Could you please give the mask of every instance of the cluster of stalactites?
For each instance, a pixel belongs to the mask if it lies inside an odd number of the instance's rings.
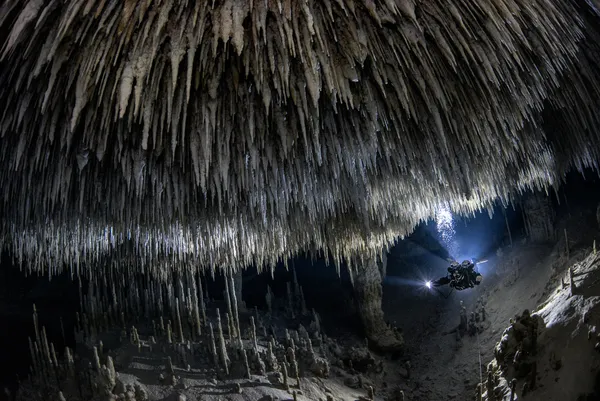
[[[287,264],[301,250],[308,250],[313,257],[324,257],[328,262],[330,257],[337,270],[346,262],[351,271],[360,267],[365,260],[381,259],[382,253],[399,238],[408,235],[415,225],[429,218],[429,209],[419,210],[415,207],[408,211],[403,209],[409,203],[402,203],[402,199],[389,200],[397,208],[382,225],[370,224],[351,215],[342,216],[338,219],[330,221],[319,230],[307,226],[300,215],[289,230],[275,222],[270,228],[257,231],[246,230],[241,238],[236,238],[239,234],[228,220],[200,227],[188,225],[175,224],[152,227],[141,227],[134,231],[88,221],[70,220],[60,225],[52,223],[13,233],[0,239],[0,246],[9,248],[16,263],[23,266],[29,274],[41,274],[49,277],[66,272],[76,276],[93,277],[97,266],[102,266],[108,270],[130,274],[137,272],[146,273],[161,281],[171,281],[174,274],[183,274],[200,270],[214,276],[220,269],[239,270],[251,265],[256,266],[259,271],[272,270],[281,262]],[[485,206],[491,208],[495,198],[482,196],[464,197],[458,202],[450,205],[455,213],[471,214]],[[440,205],[430,204],[431,210],[437,210]],[[506,192],[502,195],[508,200],[510,193]],[[3,229],[7,231],[11,228],[4,223]]]
[[[594,165],[597,159],[595,106],[598,102],[596,35],[587,18],[589,9],[578,7],[576,0],[427,1],[276,1],[79,1],[21,0],[0,5],[0,31],[9,34],[0,51],[0,183],[3,217],[2,238],[19,260],[32,259],[34,268],[57,271],[67,266],[92,265],[111,253],[130,251],[146,269],[164,259],[213,266],[273,265],[302,249],[328,249],[337,260],[359,254],[373,255],[434,213],[440,202],[459,212],[471,212],[524,187],[552,185],[569,167]],[[544,106],[570,122],[559,135],[547,135],[542,128]]]

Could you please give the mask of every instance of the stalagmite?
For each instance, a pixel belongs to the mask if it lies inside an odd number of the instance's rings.
[[[178,338],[180,343],[184,343],[185,342],[183,330],[181,321],[180,308],[180,303],[179,298],[175,298],[176,314],[177,323],[178,327]]]
[[[217,348],[215,340],[214,331],[212,323],[209,323],[210,337],[210,350],[212,355],[213,361],[217,369],[218,369],[219,365],[219,360],[217,352]]]
[[[232,276],[230,279],[231,291],[233,310],[233,315],[232,322],[234,323],[235,327],[234,331],[240,342],[241,342],[242,338],[240,325],[239,320],[239,312],[238,305],[241,300],[241,292],[240,295],[240,299],[238,300],[236,292],[237,292],[235,285],[234,277]],[[241,289],[241,278],[240,280],[240,291]]]
[[[234,290],[234,294],[236,301],[236,306],[238,310],[243,312],[246,310],[246,306],[243,300],[242,294],[243,282],[243,269],[237,269],[232,275],[232,283],[233,281],[232,287]],[[238,324],[239,326],[239,321]]]
[[[251,377],[251,373],[248,360],[247,353],[245,349],[242,349],[242,354],[244,363],[246,378],[250,379]]]
[[[114,387],[116,378],[116,373],[112,357],[108,355],[107,360],[107,362],[105,367],[106,369],[106,374],[107,374],[110,386]]]
[[[251,325],[251,339],[254,350],[257,350],[258,348],[257,338],[256,333],[256,328],[254,320],[254,316],[252,316],[250,317]]]
[[[196,281],[192,277],[191,281],[192,283],[192,290],[191,292],[192,296],[193,314],[194,324],[196,331],[195,333],[199,338],[202,334],[202,325],[200,317],[200,309],[196,284]]]
[[[318,315],[314,308],[312,310],[316,333],[320,333],[321,331],[320,320]]]
[[[221,320],[220,313],[219,309],[217,309],[217,320],[219,339],[220,355],[220,359],[227,376],[229,373],[229,365],[230,361],[227,352],[226,344],[223,332]]]
[[[33,305],[33,322],[34,326],[35,338],[36,343],[40,344],[41,342],[41,340],[39,328],[38,317],[36,307],[34,303]]]
[[[57,358],[53,343],[50,344],[50,349],[52,361],[52,364],[57,374],[58,374],[58,370],[60,366]]]
[[[573,267],[571,265],[568,269],[569,279],[569,283],[570,295],[572,296],[575,294],[576,290],[576,285],[574,281]]]
[[[64,357],[66,362],[68,372],[71,374],[75,373],[74,372],[74,360],[69,347],[65,347]]]
[[[505,221],[506,228],[509,239],[510,246],[512,247],[513,245],[512,235],[506,212],[506,209],[503,209],[503,213]]]
[[[304,316],[308,315],[308,309],[307,309],[305,300],[303,288],[301,286],[300,288],[300,292],[301,310],[301,314]]]
[[[288,391],[290,390],[288,374],[287,363],[284,362],[282,365],[283,382],[284,388],[287,392]]]
[[[167,358],[167,372],[171,375],[173,375],[175,373],[171,358],[170,356],[168,357]]]
[[[300,378],[300,374],[299,367],[297,361],[294,360],[293,365],[294,370],[295,374],[296,382],[297,383],[296,386],[299,390],[301,386]]]
[[[273,348],[275,347],[274,343],[274,339],[268,343],[267,364],[270,370],[275,371],[279,370],[279,365],[277,361],[277,359],[274,353]]]
[[[228,275],[226,274],[224,278],[225,284],[225,292],[224,296],[226,301],[227,309],[226,317],[229,337],[233,338],[237,336],[237,333],[235,325],[234,315],[232,301],[232,294],[233,290],[231,286],[232,281],[230,280]]]
[[[372,345],[383,350],[397,350],[401,348],[403,344],[402,340],[387,324],[384,319],[382,308],[382,279],[375,259],[368,259],[357,271],[354,280],[354,294],[357,306],[358,313],[362,321],[366,334]]]
[[[374,394],[374,390],[372,386],[369,386],[368,389],[368,397],[370,400],[374,400],[375,398]]]
[[[226,343],[219,311],[217,315],[219,350],[206,312],[207,280],[225,274],[228,336],[242,342],[239,312],[243,313],[241,270],[251,265],[274,275],[275,266],[307,251],[330,255],[335,266],[349,265],[358,309],[371,345],[396,350],[403,343],[385,323],[381,309],[381,277],[385,275],[383,252],[443,206],[462,216],[493,206],[499,198],[505,205],[529,189],[540,194],[559,184],[570,169],[597,168],[600,152],[598,137],[600,97],[599,16],[592,3],[573,0],[494,1],[493,7],[480,1],[417,2],[413,1],[219,1],[72,2],[31,0],[6,2],[0,9],[0,29],[7,37],[0,47],[0,197],[0,245],[27,275],[68,275],[79,283],[80,301],[76,338],[90,346],[99,342],[98,334],[116,322],[140,349],[142,342],[134,325],[145,335],[139,319],[160,316],[158,343],[188,359],[185,337],[201,337],[201,325],[210,326],[211,345],[228,374],[227,348],[240,345]],[[536,195],[522,207],[528,233],[534,241],[554,238],[554,213],[546,197]],[[30,345],[33,367],[45,383],[56,366],[55,354],[34,308],[34,331]],[[288,283],[286,306],[292,319],[306,312],[304,293],[294,273],[294,284]],[[88,384],[97,379],[99,360],[107,355],[96,350]],[[286,334],[286,344],[304,347],[296,331]],[[277,313],[270,287],[265,298],[269,314]],[[322,330],[314,314],[315,336]],[[112,376],[102,369],[103,380]]]
[[[198,288],[200,292],[200,303],[202,315],[202,320],[203,322],[207,322],[206,309],[204,299],[204,291],[202,286],[202,282],[199,277],[198,280]]]
[[[288,314],[289,312],[291,318],[293,319],[295,318],[294,305],[292,293],[291,288],[291,284],[292,283],[288,282],[286,288],[286,296],[288,304]]]
[[[272,313],[272,305],[273,295],[271,291],[270,286],[267,285],[267,292],[265,296],[265,299],[267,307],[269,313]]]
[[[97,372],[101,370],[101,365],[98,353],[97,347],[93,347],[94,359],[94,366]]]
[[[235,337],[235,330],[233,320],[230,315],[229,313],[225,313],[225,318],[227,322],[227,330],[229,337],[230,341],[231,340]]]

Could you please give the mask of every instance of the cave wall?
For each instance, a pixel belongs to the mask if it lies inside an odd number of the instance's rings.
[[[554,240],[556,236],[554,226],[556,214],[549,197],[539,193],[531,193],[526,196],[523,201],[523,210],[526,229],[530,240],[534,242],[549,242]]]

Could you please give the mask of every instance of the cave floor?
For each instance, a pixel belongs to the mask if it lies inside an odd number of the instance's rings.
[[[456,400],[470,400],[475,398],[480,375],[485,379],[486,364],[494,358],[493,350],[512,317],[526,309],[533,311],[545,299],[552,288],[556,288],[556,277],[567,268],[567,259],[559,247],[542,246],[520,242],[504,249],[480,268],[484,277],[482,285],[474,289],[451,293],[446,300],[447,290],[442,295],[432,291],[403,291],[397,287],[387,285],[384,289],[384,311],[389,322],[400,322],[406,343],[406,360],[410,360],[411,374],[409,379],[399,378],[410,400],[433,401]],[[481,323],[481,332],[473,336],[458,336],[455,330],[460,322],[461,301],[467,311],[467,317],[477,308],[478,303],[483,303],[487,320]],[[570,254],[571,260],[581,257],[582,252]]]

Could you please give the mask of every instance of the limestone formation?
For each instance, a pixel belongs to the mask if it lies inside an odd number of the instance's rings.
[[[14,1],[0,4],[0,31],[6,35],[0,47],[0,215],[0,250],[7,251],[26,273],[52,277],[65,272],[79,281],[80,303],[76,337],[89,350],[90,361],[68,364],[86,397],[109,395],[116,374],[108,349],[99,350],[99,335],[112,327],[126,346],[140,353],[153,346],[172,356],[176,364],[194,365],[192,344],[209,352],[214,359],[211,374],[228,375],[232,360],[251,349],[243,340],[238,313],[243,309],[239,275],[249,264],[270,272],[302,251],[325,251],[339,270],[346,263],[355,288],[356,306],[371,346],[386,350],[399,350],[403,339],[384,322],[381,306],[381,281],[388,247],[443,207],[464,215],[492,205],[499,197],[505,204],[527,189],[550,189],[571,169],[597,168],[600,94],[598,9],[592,1],[560,0],[494,1],[287,1]],[[32,357],[32,382],[56,396],[60,388],[59,359],[34,311],[34,331],[29,346]],[[207,311],[208,293],[199,277],[215,277],[224,272],[229,292],[225,323]],[[525,206],[531,237],[550,237],[551,219],[548,209]],[[513,363],[516,344],[535,352],[535,335],[528,331],[529,344],[521,344],[508,333],[496,351],[503,363]],[[302,290],[288,285],[288,316],[300,319],[306,314]],[[270,347],[267,364],[299,376],[297,362],[275,361],[281,347]],[[312,355],[315,350],[294,331],[285,344]],[[270,290],[266,300],[270,314],[278,312]],[[320,337],[321,327],[315,315],[313,337]],[[538,224],[534,211],[540,209],[544,221]],[[144,330],[155,335],[158,344],[148,340]],[[119,394],[131,398],[135,391],[124,389]],[[81,281],[90,283],[84,294]],[[159,316],[160,325],[148,325]]]
[[[373,345],[378,348],[384,350],[397,350],[401,348],[403,344],[402,338],[390,328],[384,319],[383,313],[381,305],[382,297],[381,276],[376,262],[373,258],[365,261],[365,265],[357,266],[354,276],[354,296],[356,300],[358,312],[364,326],[366,334]]]
[[[304,1],[90,2],[37,0],[4,2],[0,7],[0,30],[7,35],[0,48],[0,104],[5,106],[0,117],[0,179],[3,199],[0,241],[26,269],[52,275],[67,269],[72,275],[90,275],[94,268],[132,268],[165,280],[186,269],[243,268],[251,264],[272,268],[301,250],[322,249],[330,251],[337,266],[356,257],[375,258],[399,236],[408,234],[418,222],[434,215],[441,204],[465,214],[491,205],[499,196],[506,202],[518,191],[555,185],[569,168],[595,167],[598,157],[598,48],[597,9],[592,3],[573,0],[531,0],[525,8],[517,2],[457,1],[446,3],[402,1]]]
[[[526,195],[522,204],[525,220],[525,226],[529,239],[534,242],[548,242],[554,240],[556,237],[554,229],[555,212],[548,197],[538,192],[534,192]]]

